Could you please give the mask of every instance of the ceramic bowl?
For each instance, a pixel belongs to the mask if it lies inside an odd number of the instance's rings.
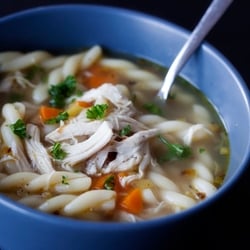
[[[222,54],[209,44],[205,43],[183,68],[181,75],[204,92],[214,105],[224,121],[229,137],[231,149],[229,168],[223,185],[214,195],[201,203],[185,211],[172,215],[152,220],[135,223],[93,222],[79,221],[42,213],[12,201],[0,195],[0,216],[1,220],[0,233],[0,249],[8,250],[67,249],[73,250],[82,249],[90,250],[133,249],[164,249],[179,245],[185,235],[196,238],[195,233],[200,230],[197,221],[204,220],[203,211],[208,211],[220,199],[235,185],[246,169],[249,161],[250,141],[250,132],[249,93],[246,85],[238,72]],[[189,33],[184,29],[165,20],[134,11],[104,6],[70,4],[35,8],[10,15],[0,19],[0,51],[9,50],[24,50],[43,49],[61,52],[98,44],[109,49],[145,58],[168,67],[187,38]]]

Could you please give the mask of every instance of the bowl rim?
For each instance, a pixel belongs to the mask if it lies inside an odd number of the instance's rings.
[[[215,192],[217,193],[198,204],[181,212],[161,217],[133,223],[129,222],[127,223],[123,223],[121,228],[121,222],[110,222],[106,223],[104,222],[86,221],[78,220],[61,216],[57,216],[41,212],[37,210],[18,203],[0,194],[0,205],[10,209],[23,215],[44,223],[53,224],[60,226],[79,228],[86,228],[93,229],[97,231],[103,231],[103,227],[107,231],[114,231],[115,228],[120,231],[124,231],[134,229],[139,229],[146,226],[153,228],[161,224],[170,223],[174,221],[180,221],[186,218],[186,216],[190,217],[196,213],[204,209],[210,205],[236,184],[240,177],[248,166],[250,159],[250,154],[248,154],[243,160],[243,164],[234,176],[224,185]],[[100,4],[72,3],[65,3],[63,4],[59,4],[43,5],[19,11],[0,17],[0,24],[18,18],[24,18],[30,15],[36,15],[36,13],[57,10],[61,10],[79,8],[87,8],[100,11],[114,11],[124,15],[135,16],[139,18],[146,19],[151,22],[155,22],[159,25],[167,26],[172,29],[181,36],[186,38],[191,32],[179,25],[159,17],[143,12],[122,7],[112,6]],[[232,73],[245,96],[244,95],[247,106],[250,114],[250,93],[246,83],[238,71],[226,57],[218,50],[214,47],[209,42],[205,41],[202,45],[203,49],[214,57],[219,61]],[[249,152],[250,152],[250,141],[248,146]],[[101,227],[97,226],[101,224]]]

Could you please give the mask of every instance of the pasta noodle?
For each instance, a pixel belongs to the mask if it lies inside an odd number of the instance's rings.
[[[0,192],[19,203],[42,212],[84,220],[125,221],[135,222],[179,212],[194,206],[213,195],[222,184],[227,168],[230,151],[228,139],[222,122],[210,103],[205,99],[203,95],[182,79],[178,79],[171,92],[171,96],[167,102],[164,111],[151,101],[161,84],[166,69],[145,60],[119,54],[107,54],[99,44],[85,50],[71,54],[55,55],[47,51],[8,51],[0,52],[0,91],[4,94],[1,101],[0,164]]]

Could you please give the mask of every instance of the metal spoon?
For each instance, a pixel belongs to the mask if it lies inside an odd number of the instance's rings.
[[[213,0],[197,25],[180,51],[171,65],[165,77],[163,84],[157,94],[158,100],[159,98],[161,102],[167,100],[169,92],[173,83],[174,83],[175,78],[181,70],[184,65],[199,46],[204,38],[224,13],[229,6],[234,0]]]

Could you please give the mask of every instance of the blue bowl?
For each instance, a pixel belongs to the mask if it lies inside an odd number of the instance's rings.
[[[181,71],[181,75],[202,91],[214,105],[224,121],[228,133],[231,146],[231,152],[229,168],[223,185],[216,194],[194,207],[180,213],[148,221],[133,223],[116,223],[86,222],[44,214],[12,201],[5,197],[0,196],[0,249],[23,250],[52,249],[68,249],[72,250],[81,249],[94,250],[129,249],[164,249],[178,246],[183,238],[192,227],[199,231],[198,226],[204,211],[208,211],[222,197],[229,192],[246,170],[249,161],[250,143],[250,110],[249,92],[245,83],[237,71],[225,57],[207,43],[202,46]],[[9,50],[28,50],[43,49],[61,52],[98,44],[109,49],[130,54],[148,59],[166,66],[170,65],[173,59],[189,35],[187,31],[173,24],[161,19],[133,11],[110,7],[90,5],[74,5],[74,4],[35,8],[4,17],[0,19],[0,51]]]

